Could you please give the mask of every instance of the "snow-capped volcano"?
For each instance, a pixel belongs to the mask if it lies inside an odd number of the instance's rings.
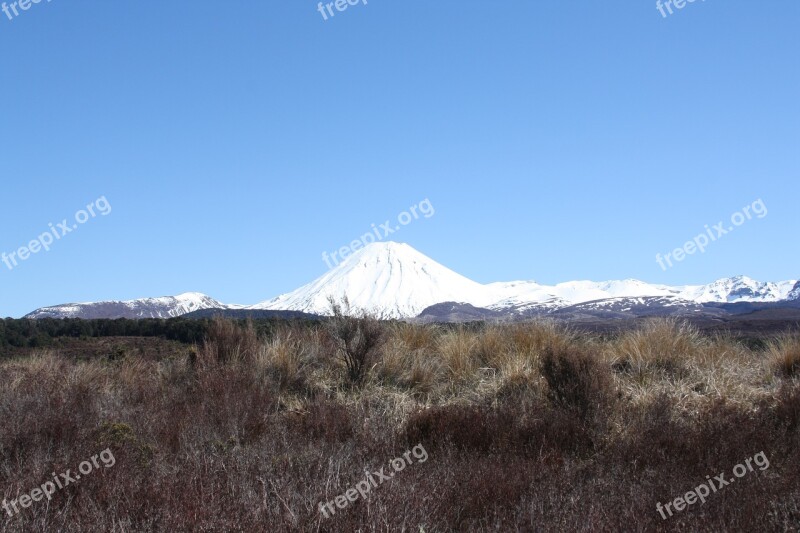
[[[445,302],[458,302],[497,311],[513,312],[518,314],[534,310],[546,312],[580,304],[616,299],[652,298],[666,306],[685,307],[689,304],[748,302],[773,302],[786,299],[796,282],[763,283],[741,276],[719,280],[707,285],[670,286],[647,283],[636,279],[598,282],[590,281],[572,281],[549,286],[530,281],[504,282],[481,284],[468,279],[445,267],[405,244],[382,242],[370,244],[318,279],[294,291],[251,307],[253,309],[291,310],[324,315],[329,313],[329,296],[339,300],[346,296],[355,310],[364,310],[382,318],[407,318],[416,316],[430,306]]]
[[[135,319],[140,318],[168,318],[180,316],[196,310],[229,307],[201,293],[190,292],[181,294],[177,296],[170,296],[123,301],[108,301],[89,303],[76,303],[40,308],[25,316],[25,318],[78,318],[89,319],[102,318],[106,319],[123,318]]]
[[[743,276],[721,279],[706,285],[667,286],[631,279],[605,282],[575,281],[546,285],[531,281],[504,282],[480,284],[449,269],[405,244],[390,242],[369,244],[317,279],[293,291],[252,306],[227,305],[200,293],[187,293],[174,297],[64,305],[39,309],[29,314],[27,318],[169,318],[204,309],[294,311],[323,315],[330,314],[329,296],[338,302],[347,297],[353,311],[365,311],[381,318],[413,318],[435,304],[452,304],[439,308],[454,316],[474,316],[477,312],[489,316],[504,316],[519,318],[575,308],[580,313],[603,311],[656,314],[662,307],[666,315],[683,309],[699,312],[706,308],[718,314],[720,305],[800,301],[800,284],[795,280],[779,282],[759,282]]]
[[[345,295],[354,311],[366,311],[382,318],[397,318],[414,317],[427,307],[441,302],[460,301],[484,305],[490,302],[489,291],[486,287],[454,272],[422,254],[407,244],[391,242],[371,243],[350,256],[339,265],[314,281],[291,292],[250,307],[250,309],[291,310],[317,314],[329,314],[330,308],[328,298],[332,297],[339,302]]]

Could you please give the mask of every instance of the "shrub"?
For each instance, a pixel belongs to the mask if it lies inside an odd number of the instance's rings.
[[[432,449],[438,449],[450,446],[462,450],[486,452],[497,446],[498,442],[504,440],[513,429],[513,420],[503,413],[493,412],[484,408],[473,406],[450,405],[450,406],[435,407],[414,413],[407,422],[404,431],[405,440],[410,445],[414,443],[422,443]]]
[[[592,432],[593,428],[582,421],[575,414],[543,405],[532,405],[523,407],[518,404],[497,407],[451,405],[431,408],[415,412],[409,418],[402,432],[403,439],[409,446],[421,442],[431,451],[452,449],[471,453],[534,457],[554,456],[561,457],[566,455],[583,453],[593,448],[594,440],[600,436]]]
[[[367,371],[377,359],[378,350],[384,341],[385,336],[382,324],[375,318],[363,313],[359,316],[352,316],[350,306],[345,298],[344,307],[330,299],[333,317],[325,324],[335,347],[336,356],[344,363],[349,381],[354,384],[361,384],[366,376]]]
[[[586,352],[573,348],[569,349],[547,348],[542,357],[541,372],[548,385],[547,395],[552,404],[556,407],[575,412],[582,420],[587,420],[607,408],[612,398],[612,382],[609,369]]]
[[[243,325],[231,320],[217,316],[212,319],[200,350],[194,355],[190,355],[190,362],[202,368],[212,368],[218,365],[255,360],[260,347],[260,343],[252,321],[248,319]]]
[[[345,442],[353,436],[353,424],[349,413],[344,406],[327,400],[319,400],[310,404],[305,412],[289,417],[289,427],[299,432],[308,439],[330,442]]]
[[[800,379],[764,380],[772,361],[719,338],[670,340],[667,327],[648,337],[662,346],[639,346],[641,353],[661,354],[695,373],[695,365],[713,361],[706,383],[716,394],[694,395],[695,380],[637,380],[634,366],[614,377],[622,389],[636,381],[632,394],[618,400],[608,380],[610,363],[593,358],[592,343],[529,323],[501,326],[508,339],[498,374],[464,381],[454,379],[424,331],[418,339],[411,325],[401,325],[403,341],[395,328],[382,365],[369,372],[362,387],[343,390],[322,359],[337,349],[326,327],[272,329],[253,362],[247,357],[247,323],[234,322],[236,329],[218,328],[197,351],[192,372],[178,353],[166,359],[131,350],[123,361],[82,361],[56,353],[0,361],[0,483],[9,501],[108,447],[114,451],[116,466],[102,469],[3,522],[3,531],[163,530],[190,531],[370,531],[397,525],[411,531],[668,531],[785,531],[800,523]],[[771,463],[769,470],[756,470],[707,499],[664,521],[655,509],[655,502],[667,502],[763,450]],[[391,472],[390,459],[421,443],[431,455],[328,519],[322,517],[316,507],[361,482],[364,469]],[[464,376],[476,376],[481,357],[500,352],[492,345],[504,339],[478,340],[488,328],[437,325],[436,339],[447,336],[453,364],[463,363]],[[593,343],[612,351],[621,344],[614,338]],[[421,409],[416,390],[434,388]],[[295,388],[293,375],[307,380],[309,387]],[[92,347],[91,341],[76,341],[74,348]],[[277,395],[279,385],[297,394]],[[646,369],[667,372],[648,361]]]

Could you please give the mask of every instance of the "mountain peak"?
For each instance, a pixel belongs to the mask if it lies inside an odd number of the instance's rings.
[[[101,318],[115,319],[120,318],[136,319],[141,318],[167,318],[180,316],[187,313],[203,309],[222,308],[227,306],[202,293],[190,292],[174,296],[167,296],[121,301],[104,301],[89,303],[77,303],[41,308],[30,313],[24,318],[82,318],[86,319]]]
[[[395,250],[404,249],[416,251],[413,247],[406,243],[395,241],[377,241],[365,245],[362,250],[364,251],[373,250]]]
[[[185,292],[174,296],[175,299],[183,301],[194,300],[202,300],[210,298],[210,297],[202,293],[198,292]]]
[[[449,269],[405,243],[390,241],[382,241],[369,244],[347,256],[317,279],[293,291],[253,306],[225,305],[202,293],[190,292],[177,295],[135,300],[63,305],[38,309],[26,318],[63,318],[70,317],[93,318],[166,318],[206,309],[293,311],[322,315],[330,314],[329,297],[339,301],[346,297],[354,311],[364,311],[384,319],[416,317],[425,309],[438,304],[460,302],[458,310],[482,308],[481,313],[504,313],[509,316],[528,316],[532,313],[547,312],[592,302],[595,307],[603,307],[610,302],[621,307],[657,302],[661,305],[684,307],[688,304],[800,301],[800,283],[796,280],[777,282],[760,282],[743,275],[720,279],[705,285],[672,286],[653,284],[632,278],[599,282],[587,280],[545,285],[532,281],[501,282],[480,284]]]
[[[400,253],[408,253],[421,254],[417,250],[407,244],[393,241],[381,241],[367,244],[362,248],[352,253],[347,259],[352,257],[377,256]]]
[[[385,268],[393,264],[433,263],[437,263],[408,244],[390,241],[371,243],[355,252],[331,270],[331,272],[353,268],[359,265],[363,268],[367,267],[374,268]]]
[[[390,241],[381,241],[367,244],[362,248],[354,252],[344,259],[339,265],[349,262],[357,262],[366,258],[386,258],[397,257],[401,258],[426,257],[409,245],[405,243]]]
[[[251,307],[252,309],[295,310],[318,314],[329,314],[329,297],[340,299],[346,296],[353,309],[366,311],[382,318],[399,318],[415,316],[427,307],[441,302],[466,299],[488,304],[487,289],[482,285],[462,276],[431,259],[407,244],[390,241],[372,243],[354,253],[318,279],[294,291]]]

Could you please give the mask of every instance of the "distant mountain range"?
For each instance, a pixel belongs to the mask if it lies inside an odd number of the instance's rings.
[[[550,286],[528,281],[479,284],[447,268],[405,244],[390,242],[368,244],[319,278],[291,292],[251,306],[224,304],[202,293],[187,293],[176,296],[122,301],[66,304],[36,309],[25,318],[167,318],[181,316],[210,316],[216,313],[238,316],[313,316],[329,314],[329,296],[339,300],[346,296],[353,310],[367,312],[384,319],[405,319],[462,321],[481,319],[513,320],[545,315],[566,318],[629,318],[660,315],[706,315],[710,317],[776,307],[800,308],[800,282],[793,280],[777,282],[759,282],[744,276],[721,279],[706,285],[671,286],[646,283],[635,279],[602,282],[572,281]]]
[[[170,318],[180,316],[203,309],[230,308],[240,306],[229,306],[201,293],[186,293],[176,296],[171,296],[139,299],[127,301],[109,301],[89,303],[74,303],[58,305],[35,310],[24,317],[36,319],[45,318],[76,318],[93,319],[116,318]]]

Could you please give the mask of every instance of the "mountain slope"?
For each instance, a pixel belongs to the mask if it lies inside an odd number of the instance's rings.
[[[800,283],[795,280],[779,282],[760,282],[744,276],[721,279],[706,285],[671,286],[648,283],[634,279],[598,282],[584,280],[545,285],[532,281],[522,281],[479,284],[449,269],[405,244],[390,242],[377,242],[366,246],[317,279],[293,291],[252,306],[226,305],[200,293],[188,293],[174,297],[64,305],[37,309],[26,318],[147,318],[151,317],[166,318],[191,313],[204,316],[216,314],[219,310],[288,311],[322,315],[330,314],[329,296],[340,302],[346,296],[355,312],[365,311],[384,319],[416,317],[425,311],[427,317],[443,316],[468,320],[482,317],[518,319],[549,314],[574,315],[634,316],[660,314],[718,314],[724,310],[760,309],[759,305],[789,305],[800,302]]]
[[[775,283],[771,282],[760,282],[745,276],[737,276],[735,277],[721,279],[707,285],[676,287],[677,295],[688,300],[701,303],[710,302],[725,302],[729,303],[744,302],[770,302],[786,299],[795,284],[794,280]]]
[[[406,244],[391,242],[371,243],[353,254],[342,263],[319,278],[291,292],[253,306],[248,309],[296,310],[314,314],[329,314],[330,308],[328,297],[334,297],[337,301],[346,296],[353,310],[366,311],[384,319],[414,317],[431,305],[448,301],[486,302],[491,299],[490,292],[486,287],[458,274],[427,257]]]
[[[793,287],[787,296],[786,299],[792,301],[800,301],[800,281],[798,281]]]
[[[90,303],[76,303],[40,308],[28,314],[23,318],[58,318],[108,319],[123,318],[135,319],[140,318],[168,318],[180,316],[197,310],[229,307],[201,293],[185,293],[180,295],[122,301],[109,301]]]
[[[471,306],[483,309],[480,313],[501,314],[518,317],[542,315],[582,304],[592,303],[575,309],[607,313],[610,306],[628,313],[641,311],[647,314],[657,314],[660,306],[666,314],[693,312],[702,312],[704,303],[777,302],[786,299],[796,282],[759,282],[743,276],[721,279],[707,285],[668,286],[648,283],[633,279],[600,282],[586,281],[572,281],[550,286],[531,281],[500,282],[483,285],[463,277],[404,244],[384,242],[372,244],[357,252],[340,265],[314,281],[294,291],[251,307],[255,309],[293,310],[326,315],[329,311],[328,297],[332,296],[338,300],[346,296],[355,310],[365,310],[382,318],[407,318],[417,316],[424,311],[429,315],[444,312],[435,305],[445,303],[464,311]],[[465,311],[464,316],[476,316],[475,311]],[[449,311],[459,317],[460,312]],[[648,299],[640,302],[633,299]]]

